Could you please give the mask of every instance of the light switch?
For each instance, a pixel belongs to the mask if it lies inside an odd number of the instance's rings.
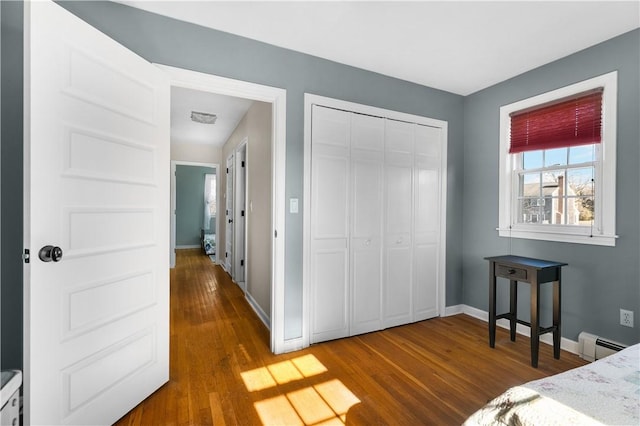
[[[296,198],[291,198],[290,201],[290,213],[295,214],[296,214],[299,212],[298,203],[298,199]]]

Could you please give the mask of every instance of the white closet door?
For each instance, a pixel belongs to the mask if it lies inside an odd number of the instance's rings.
[[[441,168],[440,164],[441,152],[440,152],[442,132],[440,128],[416,125],[415,164],[414,174],[415,186],[415,198],[414,247],[415,271],[413,297],[414,321],[419,321],[438,316],[438,276],[440,231],[440,184]]]
[[[312,113],[311,216],[311,295],[312,300],[311,331],[311,343],[349,336],[349,319],[348,315],[349,297],[349,192],[350,162],[349,157],[351,113],[315,106]]]
[[[412,236],[414,137],[414,129],[415,125],[387,119],[385,131],[385,205],[384,280],[384,327],[390,327],[411,322],[413,318],[412,307],[413,251]]]
[[[384,160],[384,119],[358,114],[352,114],[351,139],[351,185],[352,189],[350,254],[351,278],[351,312],[350,335],[365,333],[381,329],[382,253],[383,172]]]

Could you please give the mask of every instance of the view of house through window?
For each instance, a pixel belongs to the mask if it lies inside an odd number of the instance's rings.
[[[518,192],[517,196],[516,217],[518,223],[556,224],[592,227],[595,217],[594,203],[595,191],[594,179],[597,162],[598,147],[594,144],[523,152],[518,155],[515,177],[517,181],[514,186]]]

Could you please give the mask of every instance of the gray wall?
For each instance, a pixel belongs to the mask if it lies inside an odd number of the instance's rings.
[[[204,221],[204,186],[206,174],[215,174],[215,169],[207,167],[183,165],[176,165],[176,246],[195,245],[200,245],[200,232],[203,227]],[[215,217],[210,220],[210,230],[206,233],[215,233]]]
[[[488,264],[482,257],[510,253],[566,262],[570,265],[563,269],[562,309],[563,313],[563,336],[576,341],[578,333],[584,330],[628,344],[640,341],[640,324],[637,318],[640,313],[640,176],[639,172],[640,156],[640,86],[640,30],[636,30],[466,97],[464,110],[463,261],[464,303],[486,311],[488,307],[487,284]],[[615,247],[606,247],[516,239],[501,238],[497,236],[498,216],[498,176],[499,110],[500,106],[606,73],[618,69],[617,185],[616,230],[619,237]],[[636,313],[636,328],[619,326],[619,308],[632,309]],[[528,319],[528,285],[521,285],[520,312]],[[503,310],[508,310],[505,282],[501,296]],[[546,288],[543,301],[549,308],[550,292]],[[550,323],[550,309],[545,309],[542,318]]]

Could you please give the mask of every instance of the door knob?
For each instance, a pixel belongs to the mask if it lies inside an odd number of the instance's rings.
[[[60,261],[63,255],[62,248],[55,246],[48,245],[41,248],[39,252],[39,258],[44,262],[52,262],[50,261],[56,262]]]

